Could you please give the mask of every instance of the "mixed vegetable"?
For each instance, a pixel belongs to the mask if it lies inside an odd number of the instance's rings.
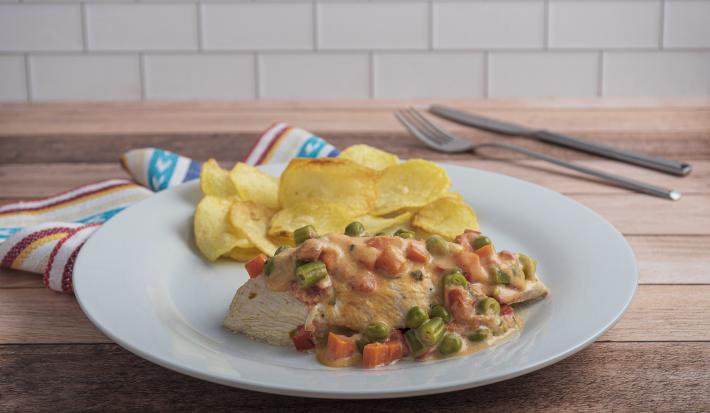
[[[469,229],[451,242],[436,234],[423,240],[417,239],[414,231],[399,228],[393,235],[380,234],[369,236],[360,222],[351,222],[344,230],[344,234],[318,235],[311,225],[297,229],[293,234],[296,247],[280,247],[271,258],[261,254],[247,263],[246,268],[251,278],[265,276],[267,285],[278,286],[285,285],[291,294],[314,310],[313,316],[289,333],[294,346],[299,351],[316,350],[317,357],[324,364],[336,367],[359,365],[369,369],[390,364],[405,357],[421,360],[446,357],[481,350],[522,327],[522,323],[510,305],[523,299],[529,283],[537,282],[535,259],[506,251],[496,252],[491,238]],[[370,313],[363,303],[374,306]]]

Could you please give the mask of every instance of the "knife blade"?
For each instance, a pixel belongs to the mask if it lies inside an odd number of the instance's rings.
[[[654,157],[616,148],[582,139],[544,130],[530,128],[512,123],[484,117],[439,105],[430,105],[429,111],[438,116],[468,126],[510,136],[521,136],[601,156],[679,176],[687,176],[692,170],[692,166],[688,163]]]

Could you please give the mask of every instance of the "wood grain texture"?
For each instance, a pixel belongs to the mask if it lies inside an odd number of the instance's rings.
[[[706,391],[710,376],[706,361],[710,359],[710,346],[706,343],[596,343],[579,353],[554,365],[524,376],[497,384],[445,394],[402,399],[359,401],[310,399],[262,394],[208,383],[161,368],[131,354],[115,345],[0,346],[0,411],[75,411],[79,408],[92,411],[207,411],[269,412],[274,411],[305,412],[432,412],[452,412],[549,411],[558,412],[581,411],[710,411],[710,392]]]
[[[671,328],[673,333],[664,335],[663,341],[691,341],[710,340],[710,313],[699,309],[710,308],[710,285],[690,286],[685,285],[671,286],[648,285],[639,287],[635,298],[625,316],[601,339],[608,341],[659,341],[659,330]],[[111,341],[96,329],[83,313],[73,297],[38,288],[0,289],[0,344],[63,343],[105,343]]]

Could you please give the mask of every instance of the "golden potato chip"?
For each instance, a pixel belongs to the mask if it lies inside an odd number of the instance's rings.
[[[275,214],[271,221],[268,234],[273,237],[292,237],[293,231],[306,225],[313,225],[319,234],[326,234],[335,232],[342,233],[347,225],[353,221],[354,215],[351,211],[340,205],[331,203],[327,203],[314,200],[310,202],[303,202],[288,206]]]
[[[278,208],[278,179],[267,174],[252,166],[239,162],[234,167],[228,174],[241,199],[254,202],[272,208]]]
[[[422,207],[443,196],[448,190],[451,184],[448,174],[444,169],[432,162],[419,159],[414,159],[386,168],[377,179],[377,199],[375,205],[374,215],[383,215],[403,208]]]
[[[200,176],[200,185],[202,192],[206,195],[211,195],[224,198],[231,197],[239,194],[236,189],[229,176],[229,172],[220,167],[218,163],[213,159],[210,159],[202,165]]]
[[[450,240],[462,233],[467,229],[479,230],[479,227],[475,211],[462,200],[456,198],[451,196],[445,196],[431,203],[420,210],[416,213],[412,221],[412,226],[425,231],[431,234],[438,234]]]
[[[267,237],[267,232],[269,221],[274,214],[275,210],[250,201],[237,201],[233,202],[229,211],[229,223],[238,230],[244,233],[247,239],[257,248],[261,251],[269,255],[273,255],[275,251],[276,247]]]
[[[412,216],[412,212],[405,212],[390,218],[382,217],[378,217],[370,215],[364,215],[354,219],[353,221],[358,221],[363,224],[367,233],[370,234],[374,234],[396,226],[408,226]]]
[[[243,248],[235,247],[226,254],[226,258],[227,257],[240,262],[244,262],[248,261],[257,255],[261,253],[261,251],[255,248]]]
[[[382,170],[388,167],[399,163],[399,158],[395,155],[367,145],[361,144],[353,145],[345,149],[338,157],[339,158],[349,159],[361,165],[377,170]]]
[[[232,202],[232,200],[209,195],[204,197],[196,207],[193,224],[196,243],[201,252],[212,262],[235,247],[247,247],[252,244],[238,232],[232,231],[227,218]]]
[[[287,207],[307,202],[319,201],[332,204],[337,204],[347,208],[355,216],[367,213],[373,206],[376,196],[375,182],[376,174],[372,169],[359,165],[347,159],[331,158],[308,159],[298,158],[291,161],[281,176],[279,187],[279,197],[280,205]]]

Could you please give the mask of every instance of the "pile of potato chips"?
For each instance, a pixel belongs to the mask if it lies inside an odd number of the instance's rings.
[[[298,158],[291,161],[279,179],[268,175],[256,168],[239,162],[231,171],[224,170],[212,159],[203,165],[200,180],[201,189],[205,196],[197,206],[194,218],[194,229],[197,246],[210,261],[225,257],[240,261],[245,261],[262,252],[272,256],[278,245],[293,245],[292,235],[294,230],[305,225],[313,225],[320,234],[340,232],[352,221],[360,221],[370,235],[405,228],[415,229],[420,237],[437,234],[451,240],[466,229],[479,229],[474,210],[457,193],[449,192],[450,180],[445,170],[434,163],[419,158],[401,162],[397,156],[366,145],[355,145],[346,149],[336,158]]]

